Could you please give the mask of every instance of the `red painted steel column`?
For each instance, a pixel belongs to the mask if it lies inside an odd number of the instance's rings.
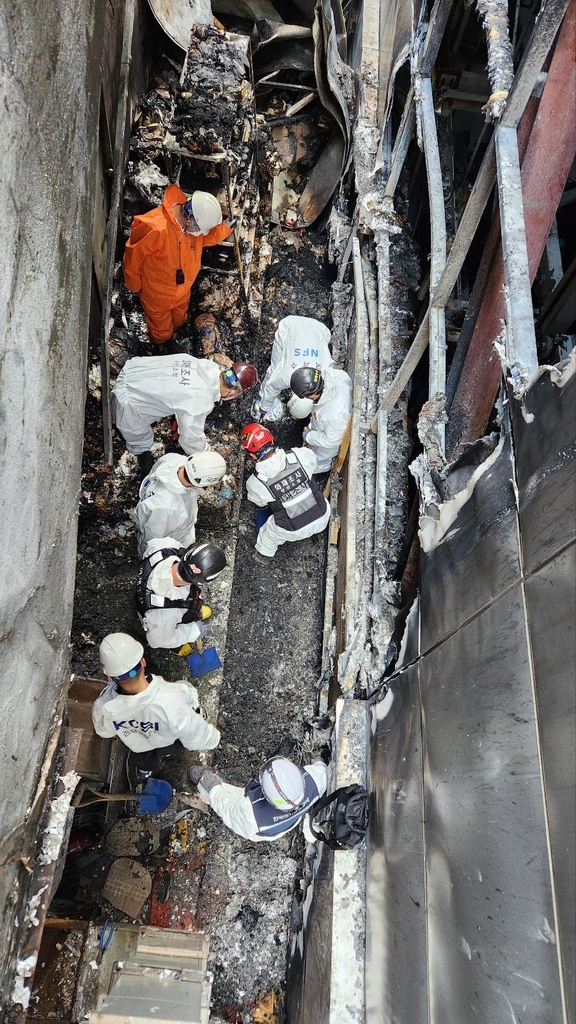
[[[576,122],[573,115],[576,105],[576,0],[571,0],[562,23],[538,111],[529,140],[521,171],[530,281],[534,280],[576,151]],[[505,316],[503,260],[500,248],[495,260],[452,406],[447,432],[447,446],[451,456],[462,443],[475,440],[484,434],[497,395],[501,377],[501,366],[492,344],[500,333]]]

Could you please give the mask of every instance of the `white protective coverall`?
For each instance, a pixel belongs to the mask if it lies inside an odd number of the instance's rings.
[[[317,473],[325,472],[329,470],[338,451],[352,411],[352,380],[345,371],[330,366],[324,373],[324,389],[311,415],[309,428],[304,435],[305,442],[314,452],[317,458]]]
[[[149,450],[154,440],[152,424],[164,417],[175,415],[178,423],[181,447],[189,455],[205,450],[209,447],[204,432],[204,425],[207,416],[221,399],[220,384],[221,367],[213,361],[185,355],[134,357],[126,362],[117,379],[112,395],[112,407],[117,427],[124,437],[128,451],[137,455]]]
[[[322,517],[299,529],[290,531],[277,526],[272,514],[259,530],[255,546],[257,551],[264,556],[273,557],[280,546],[287,542],[293,542],[305,539],[323,531],[327,525],[330,517],[330,506],[325,499],[326,511]],[[255,472],[247,480],[246,487],[248,500],[260,507],[264,507],[274,500],[269,490],[263,482],[271,479],[281,472],[286,464],[286,452],[278,447],[270,457],[256,463]],[[311,477],[316,471],[317,461],[315,453],[309,448],[293,448],[306,473]]]
[[[140,753],[170,746],[178,739],[188,750],[206,750],[215,748],[220,740],[220,733],[214,726],[206,722],[196,710],[199,706],[197,689],[185,681],[170,682],[158,675],[152,675],[152,679],[145,691],[132,695],[119,693],[117,684],[111,681],[94,703],[92,713],[94,728],[98,735],[107,738],[117,736],[130,750]]]
[[[182,623],[181,620],[186,610],[182,608],[151,608],[141,619],[148,644],[152,648],[176,649],[187,643],[194,643],[200,635],[200,630],[195,622]],[[186,599],[190,591],[190,586],[176,586],[173,581],[171,567],[180,560],[176,555],[163,560],[153,568],[148,581],[147,589],[159,596],[173,600]],[[146,558],[157,550],[182,547],[178,541],[172,537],[151,540],[144,549],[144,557]]]
[[[198,784],[198,794],[215,812],[222,820],[225,825],[238,835],[253,842],[270,841],[281,838],[297,826],[299,822],[308,812],[309,806],[304,809],[300,815],[292,819],[288,827],[278,835],[272,836],[260,835],[251,801],[242,787],[238,787],[225,782],[214,786],[209,790],[204,789],[201,778]],[[327,767],[321,760],[317,760],[303,770],[314,780],[318,789],[318,798],[327,791]]]
[[[143,481],[139,490],[140,500],[131,515],[139,530],[138,547],[139,558],[143,557],[146,546],[152,539],[169,536],[177,540],[178,544],[187,548],[195,542],[195,524],[197,519],[199,487],[185,487],[178,477],[178,470],[187,464],[187,457],[176,453],[168,453],[158,460]]]
[[[264,413],[269,410],[275,398],[284,390],[289,389],[291,376],[295,369],[304,366],[319,368],[323,373],[333,362],[329,347],[331,333],[325,325],[312,318],[291,315],[279,321],[273,344],[270,363],[263,380],[260,392],[261,409]]]

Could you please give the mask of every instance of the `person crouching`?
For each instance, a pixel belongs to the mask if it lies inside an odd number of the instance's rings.
[[[286,451],[276,446],[271,432],[259,424],[253,422],[242,429],[241,443],[255,463],[255,473],[247,479],[247,498],[262,509],[268,510],[270,516],[257,516],[258,534],[255,547],[254,560],[260,566],[268,565],[280,545],[305,539],[322,532],[327,525],[330,517],[330,508],[319,485],[313,478],[317,465],[316,454],[310,448],[293,448]]]
[[[323,795],[327,787],[327,767],[321,759],[302,769],[286,758],[275,756],[266,761],[257,775],[243,788],[229,784],[219,773],[207,768],[194,766],[189,769],[189,777],[197,786],[199,795],[234,833],[244,838],[255,842],[276,840],[295,828],[317,800]]]

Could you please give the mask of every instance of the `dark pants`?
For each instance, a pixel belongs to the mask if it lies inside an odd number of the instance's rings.
[[[172,745],[147,751],[137,752],[129,751],[127,763],[131,769],[153,773],[161,768],[163,760],[168,756],[175,754],[182,749],[182,745],[181,741],[177,740]]]

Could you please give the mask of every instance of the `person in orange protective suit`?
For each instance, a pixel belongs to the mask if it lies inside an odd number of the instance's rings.
[[[143,215],[134,217],[131,234],[126,244],[123,266],[125,282],[128,289],[139,294],[151,340],[165,352],[178,351],[170,342],[176,329],[186,321],[191,289],[200,269],[203,247],[217,244],[230,236],[235,220],[222,221],[222,212],[218,200],[210,193],[195,191],[189,199],[178,186],[171,184],[166,190],[161,206]]]

